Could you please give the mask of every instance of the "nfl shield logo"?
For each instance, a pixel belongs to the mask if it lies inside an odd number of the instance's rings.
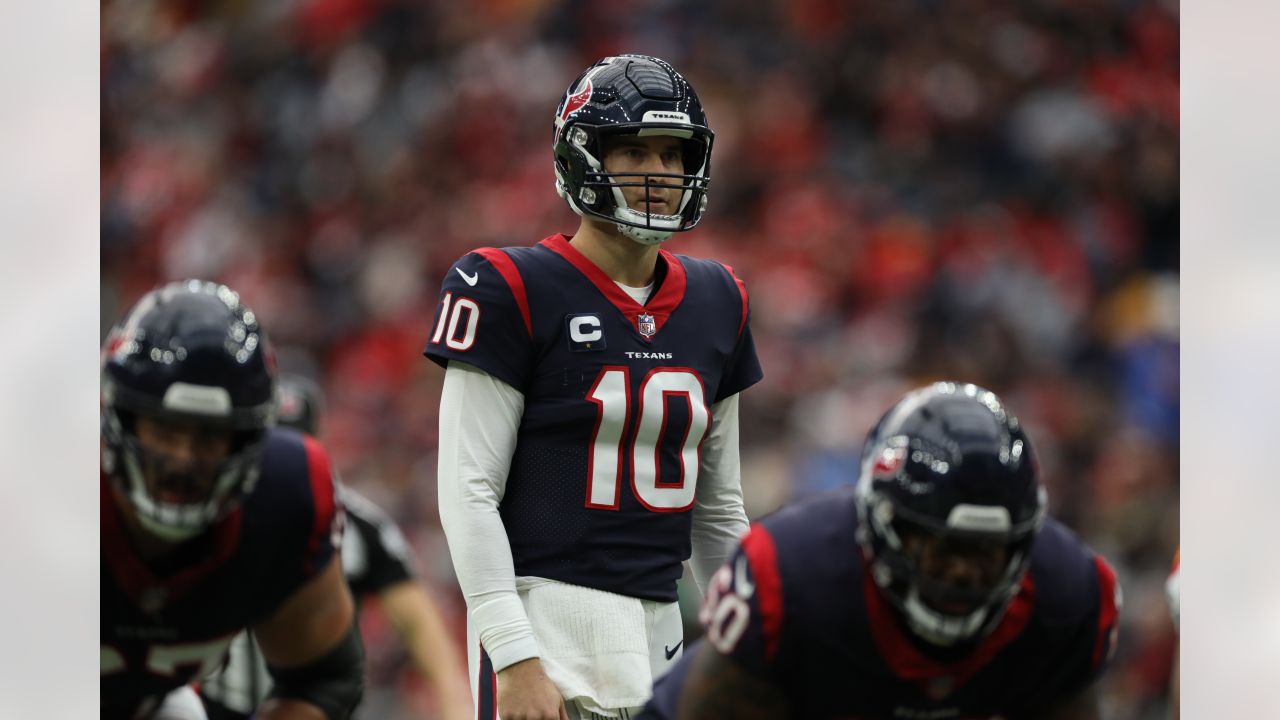
[[[638,330],[640,334],[646,338],[652,338],[656,333],[656,323],[654,317],[649,314],[640,314],[638,317]]]

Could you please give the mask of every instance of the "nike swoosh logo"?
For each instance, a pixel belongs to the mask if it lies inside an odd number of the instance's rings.
[[[684,640],[680,640],[682,641],[677,642],[674,647],[669,647],[664,645],[664,650],[667,660],[671,660],[674,656],[679,650]]]
[[[475,286],[478,281],[478,272],[471,275],[469,275],[460,268],[454,268],[458,273],[469,286]]]

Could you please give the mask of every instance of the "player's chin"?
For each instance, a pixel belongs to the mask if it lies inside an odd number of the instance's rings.
[[[646,213],[652,216],[669,216],[673,214],[671,205],[665,201],[653,202],[641,201],[637,206],[638,212]]]

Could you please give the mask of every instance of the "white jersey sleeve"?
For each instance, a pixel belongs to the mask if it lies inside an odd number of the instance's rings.
[[[704,591],[710,578],[733,553],[736,544],[749,528],[742,495],[739,447],[738,394],[734,394],[711,406],[711,426],[703,443],[692,521],[692,552],[690,566],[700,591]]]
[[[438,487],[440,517],[470,619],[496,671],[539,654],[529,619],[516,591],[514,565],[508,537],[499,513],[524,404],[523,394],[510,385],[469,364],[450,359],[446,371],[440,405]]]

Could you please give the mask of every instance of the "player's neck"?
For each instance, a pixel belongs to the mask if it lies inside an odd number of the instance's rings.
[[[645,287],[654,281],[659,250],[658,245],[643,245],[624,236],[612,225],[584,219],[570,243],[589,260],[614,281],[633,287]]]

